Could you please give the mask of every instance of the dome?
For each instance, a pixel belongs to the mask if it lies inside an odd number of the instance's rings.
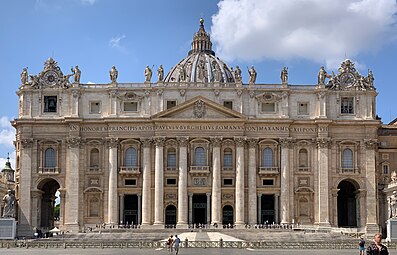
[[[236,82],[232,68],[230,68],[221,60],[217,57],[212,49],[212,44],[210,40],[210,35],[204,30],[204,20],[200,18],[200,26],[198,31],[194,35],[192,43],[192,48],[189,52],[187,57],[182,60],[169,71],[164,80],[164,82],[200,82],[204,83],[213,82],[218,82],[222,83],[231,82]]]

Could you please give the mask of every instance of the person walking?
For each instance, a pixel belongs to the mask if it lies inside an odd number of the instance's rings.
[[[388,248],[381,243],[382,239],[382,234],[378,233],[374,235],[374,243],[368,246],[366,251],[366,255],[389,255]]]
[[[180,241],[180,237],[179,239],[178,235],[175,235],[175,239],[173,240],[174,244],[175,255],[178,255],[179,251]]]
[[[361,237],[359,243],[359,247],[360,255],[365,255],[365,241],[363,237]]]
[[[173,240],[174,242],[173,237],[173,235],[170,235],[166,243],[167,245],[167,249],[169,254],[171,254],[173,251]]]

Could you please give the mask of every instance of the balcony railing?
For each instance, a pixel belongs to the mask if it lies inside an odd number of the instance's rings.
[[[191,166],[190,169],[190,173],[195,174],[208,174],[210,173],[209,168],[209,166]]]
[[[298,172],[310,172],[311,171],[310,167],[298,167]]]
[[[91,166],[88,168],[89,172],[101,172],[101,168],[100,170],[99,166]]]
[[[359,173],[358,169],[354,168],[341,168],[340,171],[340,173],[345,174],[354,174]]]
[[[120,169],[120,174],[132,174],[139,175],[140,173],[140,168],[137,166],[121,166]]]
[[[174,171],[174,172],[178,170],[179,169],[175,166],[176,167],[166,167],[166,171]]]
[[[223,171],[232,171],[233,169],[233,167],[223,167],[223,169],[222,167]]]
[[[39,174],[59,174],[59,168],[57,167],[40,167],[39,170]]]
[[[280,172],[280,168],[276,166],[274,167],[259,167],[259,174],[278,174]]]

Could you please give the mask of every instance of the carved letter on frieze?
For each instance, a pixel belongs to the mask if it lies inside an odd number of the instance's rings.
[[[222,139],[222,137],[210,137],[211,142],[214,147],[220,147]]]
[[[188,143],[189,139],[189,137],[176,137],[176,138],[178,142],[180,147],[186,147]]]
[[[153,139],[156,146],[156,147],[160,147],[164,146],[165,138],[166,137],[154,137],[154,139]]]
[[[66,141],[67,144],[69,148],[74,148],[79,146],[81,142],[81,138],[79,137],[69,137],[71,138],[67,138]]]

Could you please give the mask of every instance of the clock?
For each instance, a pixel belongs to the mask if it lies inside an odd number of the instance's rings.
[[[351,73],[342,73],[340,77],[340,81],[341,85],[350,86],[354,85],[355,81],[356,81],[355,76]]]
[[[59,77],[58,73],[52,70],[48,70],[50,71],[45,72],[43,76],[43,81],[46,85],[51,86],[55,85],[59,80]]]

